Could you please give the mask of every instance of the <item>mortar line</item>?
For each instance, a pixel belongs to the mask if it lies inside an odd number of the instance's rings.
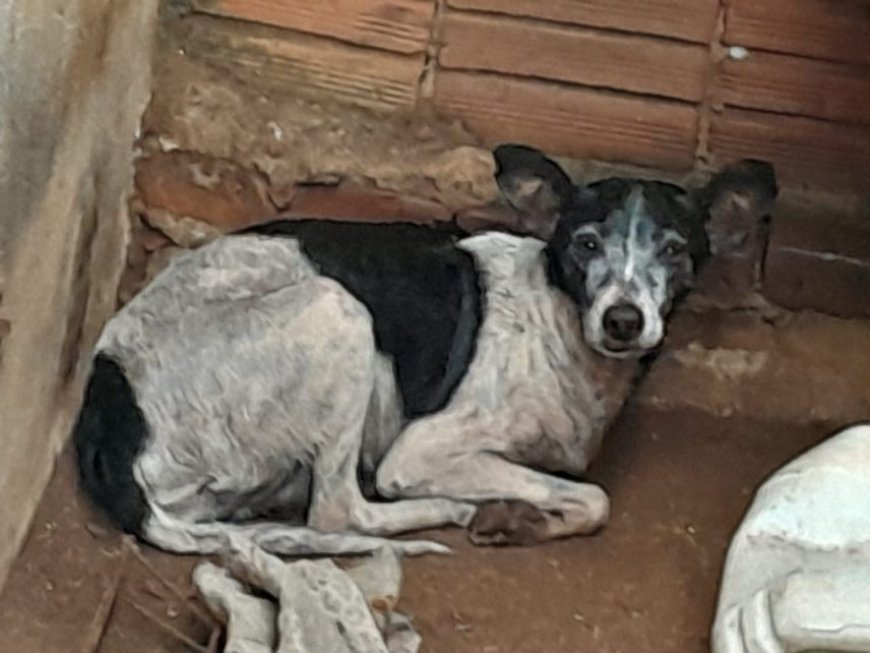
[[[724,37],[727,27],[727,20],[730,7],[730,0],[719,0],[719,6],[714,29],[709,46],[709,56],[704,89],[704,96],[698,107],[698,129],[694,156],[695,172],[709,172],[713,165],[712,159],[713,155],[710,149],[710,139],[713,117],[722,111],[718,94],[719,88],[719,65],[723,60],[727,51],[723,42]]]
[[[423,66],[417,82],[415,104],[418,109],[423,104],[431,102],[434,96],[435,78],[438,66],[438,60],[443,43],[443,22],[447,9],[446,0],[433,0],[433,12],[426,46]]]

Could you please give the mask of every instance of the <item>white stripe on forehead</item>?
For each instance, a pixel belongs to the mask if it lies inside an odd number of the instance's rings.
[[[625,244],[625,265],[623,277],[626,281],[631,279],[634,275],[634,271],[636,266],[636,258],[638,247],[638,234],[640,224],[645,214],[645,200],[642,186],[637,185],[632,190],[626,202],[626,212],[628,220],[628,226]]]

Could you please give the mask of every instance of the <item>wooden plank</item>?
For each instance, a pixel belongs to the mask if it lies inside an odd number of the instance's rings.
[[[713,35],[719,8],[718,0],[620,0],[447,0],[447,5],[454,8],[507,14],[586,26],[663,36],[699,43],[708,43]]]
[[[327,2],[307,0],[193,0],[194,9],[199,12],[297,30],[312,34],[331,37],[356,44],[408,54],[424,52],[429,36],[430,24],[434,14],[434,2],[430,0],[331,0]]]
[[[545,82],[502,77],[490,74],[443,71],[435,79],[435,104],[443,112],[458,117],[490,144],[509,141],[528,143],[556,154],[682,170],[690,168],[693,162],[698,116],[694,107],[676,102],[627,96],[614,93],[567,87]]]
[[[453,12],[446,16],[439,62],[445,68],[460,70],[481,70],[583,84],[699,102],[704,96],[705,78],[709,61],[709,53],[706,47],[647,37],[531,23],[513,18],[473,15]]]
[[[798,57],[753,51],[747,59],[740,61],[726,59],[718,72],[725,103],[733,106],[857,123],[870,124],[870,105],[864,100],[870,97],[870,66],[828,62]]]
[[[324,94],[349,103],[376,109],[412,108],[415,103],[417,83],[424,66],[424,55],[402,55],[371,49],[363,49],[320,37],[296,34],[289,38],[279,30],[200,16],[190,20],[190,37],[186,47],[191,56],[203,58],[233,70],[242,75],[250,75],[269,82],[280,88],[314,96]]]
[[[870,4],[865,0],[731,0],[727,21],[725,39],[726,43],[764,50],[846,62],[870,63]]]
[[[767,160],[776,167],[778,175],[787,185],[806,185],[813,188],[850,189],[865,191],[870,181],[870,128],[826,122],[804,118],[735,110],[726,110],[723,114],[715,117],[711,125],[710,148],[719,164],[739,158],[752,157]]]

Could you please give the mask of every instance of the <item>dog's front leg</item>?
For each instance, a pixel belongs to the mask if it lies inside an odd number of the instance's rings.
[[[376,476],[379,494],[392,498],[442,497],[479,504],[479,511],[472,524],[472,540],[478,543],[523,544],[594,532],[606,523],[609,513],[609,501],[603,490],[595,485],[568,481],[539,472],[510,461],[498,452],[488,429],[449,420],[434,420],[413,425],[399,438],[380,465]]]

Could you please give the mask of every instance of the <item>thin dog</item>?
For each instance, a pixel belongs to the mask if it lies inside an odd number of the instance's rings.
[[[643,358],[663,341],[666,319],[710,252],[705,223],[712,209],[748,193],[773,199],[777,185],[770,165],[744,160],[716,177],[705,189],[691,192],[667,183],[615,177],[587,185],[575,184],[557,164],[532,148],[508,144],[495,149],[498,185],[531,236],[491,232],[465,237],[452,230],[401,224],[372,225],[323,221],[278,221],[225,237],[179,257],[109,322],[101,337],[74,437],[84,489],[124,530],[168,551],[206,553],[222,550],[229,537],[245,537],[276,554],[360,554],[389,543],[406,555],[443,551],[443,545],[425,540],[389,540],[395,534],[445,525],[469,526],[480,507],[506,501],[535,508],[536,518],[521,525],[480,526],[477,541],[510,542],[532,535],[536,541],[594,532],[607,521],[610,503],[602,488],[579,481],[630,392]]]

